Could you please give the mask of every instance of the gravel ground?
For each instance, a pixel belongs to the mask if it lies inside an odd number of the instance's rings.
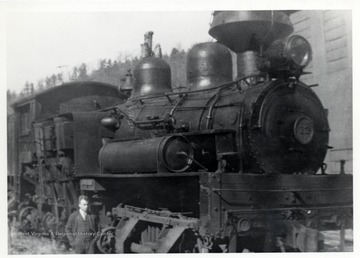
[[[336,252],[340,251],[340,232],[338,231],[323,231],[324,236],[325,252]],[[353,230],[346,230],[345,233],[345,242],[344,251],[347,252],[352,252],[353,250]]]
[[[24,233],[17,231],[16,226],[11,226],[10,234],[11,240],[11,245],[9,245],[9,254],[71,254],[74,252],[71,250],[66,250],[65,246],[56,242],[49,237],[43,234],[39,234],[36,237],[35,234],[28,233]],[[325,248],[323,251],[326,252],[340,252],[340,235],[339,231],[323,231]],[[353,230],[346,230],[345,235],[345,252],[353,252]]]
[[[70,250],[66,250],[65,246],[53,240],[46,234],[38,234],[30,232],[28,233],[19,232],[16,225],[12,225],[10,228],[10,232],[9,237],[10,239],[8,247],[8,254],[70,254],[74,253]]]

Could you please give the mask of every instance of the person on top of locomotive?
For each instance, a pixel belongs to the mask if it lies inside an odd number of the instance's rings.
[[[75,251],[76,254],[81,254],[94,253],[94,240],[97,235],[98,231],[98,224],[95,219],[95,216],[89,212],[89,201],[88,196],[80,195],[78,199],[79,205],[79,210],[71,214],[69,218],[65,229],[66,233],[71,245]]]

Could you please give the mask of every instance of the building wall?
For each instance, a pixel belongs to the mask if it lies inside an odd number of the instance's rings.
[[[16,129],[15,122],[15,116],[16,115],[12,114],[7,116],[7,159],[8,165],[7,169],[8,171],[8,175],[14,176],[15,175],[16,163],[17,159],[16,154],[16,148],[15,133],[14,133]]]
[[[340,160],[345,160],[345,173],[352,173],[352,148],[353,144],[352,131],[352,26],[351,22],[352,18],[352,12],[344,10],[330,10],[326,11],[302,11],[294,13],[290,16],[292,22],[294,26],[294,34],[298,34],[303,36],[311,43],[313,50],[313,60],[306,70],[312,73],[301,77],[304,82],[310,84],[320,84],[316,87],[313,87],[314,91],[318,94],[325,108],[327,108],[329,113],[328,117],[331,129],[330,136],[330,145],[334,148],[329,151],[326,160],[328,167],[328,171],[335,173],[340,171]]]

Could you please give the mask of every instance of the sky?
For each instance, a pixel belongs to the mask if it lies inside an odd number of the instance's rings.
[[[7,16],[7,85],[10,90],[19,92],[23,88],[26,81],[36,84],[38,80],[54,73],[64,73],[65,79],[72,68],[84,62],[92,69],[96,69],[100,59],[117,59],[126,56],[134,57],[140,55],[140,45],[144,39],[144,33],[148,31],[154,31],[153,46],[160,42],[163,53],[170,53],[173,47],[179,47],[186,50],[196,43],[212,40],[208,33],[211,11],[186,11],[140,12],[48,12],[12,13]]]
[[[22,90],[26,81],[36,84],[40,79],[59,73],[64,73],[65,80],[73,67],[85,62],[90,69],[96,69],[100,59],[117,59],[121,56],[127,55],[131,57],[139,56],[144,33],[150,30],[154,32],[154,46],[160,42],[164,53],[170,53],[173,47],[180,47],[185,50],[189,49],[193,44],[212,40],[208,33],[212,10],[269,9],[303,9],[352,8],[354,0],[303,0],[299,1],[279,0],[268,1],[264,0],[245,1],[241,0],[174,0],[170,1],[162,0],[153,0],[149,1],[139,0],[102,0],[51,1],[43,0],[20,0],[6,1],[0,0],[0,46],[5,45],[0,50],[0,64],[5,65],[5,72],[0,73],[5,77],[4,83],[7,89],[18,92]]]

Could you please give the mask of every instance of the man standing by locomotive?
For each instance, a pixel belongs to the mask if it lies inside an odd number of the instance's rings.
[[[94,215],[90,214],[88,210],[89,206],[89,200],[87,196],[81,195],[78,200],[79,202],[79,210],[71,214],[69,218],[65,229],[66,233],[71,245],[74,249],[76,254],[94,253],[94,246],[93,240],[96,236],[98,231],[98,227],[95,221]]]

